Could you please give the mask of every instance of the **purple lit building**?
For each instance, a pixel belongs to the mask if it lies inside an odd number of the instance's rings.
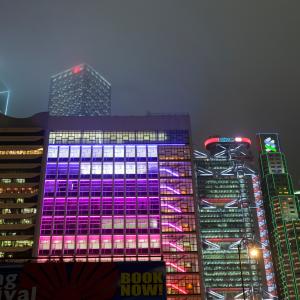
[[[49,117],[49,132],[43,193],[40,208],[39,232],[37,236],[36,254],[41,261],[57,257],[65,260],[112,261],[165,261],[167,268],[167,285],[168,299],[201,299],[198,246],[195,217],[195,204],[192,174],[192,152],[190,140],[190,121],[188,116],[144,116],[138,117]]]

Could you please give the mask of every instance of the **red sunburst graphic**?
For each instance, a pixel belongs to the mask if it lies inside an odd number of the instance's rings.
[[[74,263],[53,262],[49,263],[33,263],[25,265],[22,274],[21,273],[19,288],[22,289],[30,289],[34,286],[36,286],[37,290],[36,300],[63,300],[67,299],[78,300],[94,300],[99,299],[106,300],[113,299],[115,293],[116,295],[119,276],[119,272],[117,269],[117,265],[113,263],[88,263],[80,262]]]

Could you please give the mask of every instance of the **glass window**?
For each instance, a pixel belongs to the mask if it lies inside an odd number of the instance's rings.
[[[125,170],[124,169],[124,163],[122,162],[115,162],[115,174],[124,174]]]
[[[137,148],[137,157],[146,157],[146,145],[138,145]]]
[[[93,157],[96,158],[101,158],[102,156],[102,146],[93,146]]]
[[[147,166],[146,162],[137,162],[137,174],[147,174]]]
[[[126,162],[126,174],[135,174],[136,172],[136,167],[134,162]]]
[[[135,146],[133,145],[127,145],[126,148],[126,157],[135,157]]]
[[[80,156],[80,146],[70,146],[70,157],[73,158],[79,158]]]
[[[90,163],[86,163],[82,162],[80,166],[81,174],[86,175],[90,174],[91,169],[91,165]]]
[[[59,149],[59,157],[62,158],[68,158],[69,154],[69,146],[60,146]]]
[[[103,155],[104,157],[108,158],[112,158],[113,156],[113,146],[104,146]]]
[[[48,157],[51,158],[56,158],[58,155],[58,147],[56,146],[49,146],[48,149]]]
[[[155,157],[159,156],[157,154],[157,146],[155,145],[148,145],[148,157]]]
[[[113,174],[113,163],[111,162],[104,162],[103,165],[103,174]]]
[[[90,158],[91,156],[91,146],[82,146],[82,152],[81,156],[84,158]]]
[[[100,163],[93,162],[92,165],[92,174],[101,174],[102,172],[102,164]]]
[[[121,158],[119,157],[124,157],[124,146],[115,146],[115,157]]]

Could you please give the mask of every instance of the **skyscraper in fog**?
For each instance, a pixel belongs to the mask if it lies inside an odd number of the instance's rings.
[[[100,74],[87,64],[80,64],[51,77],[49,108],[49,112],[51,116],[102,116],[111,114],[111,86],[109,82],[100,75]]]
[[[1,81],[0,84],[0,113],[5,114],[6,116],[7,112],[9,99],[10,93],[9,91]]]

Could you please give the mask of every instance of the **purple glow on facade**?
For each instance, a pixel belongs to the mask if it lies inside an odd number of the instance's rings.
[[[198,263],[197,241],[195,223],[192,177],[191,151],[189,145],[177,144],[145,144],[124,145],[120,144],[89,144],[75,145],[71,144],[49,145],[44,187],[38,255],[41,260],[50,256],[61,256],[69,259],[73,256],[103,261],[116,260],[159,260],[164,259],[168,268],[168,295],[191,295],[191,299],[200,293],[200,285]]]

